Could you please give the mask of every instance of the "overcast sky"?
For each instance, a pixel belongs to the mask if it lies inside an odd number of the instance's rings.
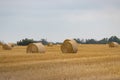
[[[116,36],[120,37],[120,0],[0,0],[0,40],[4,41],[5,42],[15,42],[25,38],[32,38],[35,40],[39,40],[42,38],[49,40],[47,41],[51,41],[55,42],[58,41],[62,42],[64,39],[69,38],[80,38],[89,39],[87,38],[101,39],[105,37],[108,37],[116,35]]]

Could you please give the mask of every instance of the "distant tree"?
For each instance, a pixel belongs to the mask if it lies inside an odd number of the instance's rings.
[[[96,40],[92,39],[86,39],[86,44],[96,44],[98,42]]]
[[[62,42],[55,42],[57,43],[53,43],[56,44],[62,44]]]
[[[33,43],[35,41],[32,39],[24,38],[26,39],[23,39],[17,42],[17,45],[23,45],[21,46],[28,45],[29,43]]]
[[[79,41],[83,44],[86,42],[84,41],[86,40],[82,39]]]
[[[75,39],[77,38],[73,39],[78,43],[81,43],[79,38]]]
[[[96,41],[98,40],[92,39],[84,39],[74,38],[74,39],[77,43],[84,44],[105,44],[113,41],[119,43],[120,43],[120,39],[116,36],[112,36],[109,38],[104,38],[100,40]],[[34,43],[39,42],[40,42],[45,45],[48,45],[49,43],[46,39],[42,39],[38,41],[34,41],[33,39],[24,38],[26,39],[23,39],[17,42],[17,45],[28,45],[30,43],[36,42]],[[57,43],[52,42],[52,43],[57,44],[62,44],[62,42],[55,42]]]
[[[100,44],[104,44],[108,43],[108,38],[104,38],[100,40],[96,43]]]
[[[45,45],[47,45],[49,42],[45,39],[41,39],[40,42]]]
[[[75,39],[77,38],[73,39],[78,43],[83,44],[85,43],[84,39],[82,39],[80,40],[79,38]]]
[[[108,41],[109,42],[115,42],[120,43],[120,39],[116,36],[111,36]]]

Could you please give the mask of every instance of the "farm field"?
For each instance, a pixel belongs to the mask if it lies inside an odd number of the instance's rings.
[[[45,46],[46,48],[46,53],[26,53],[26,46],[17,46],[15,47],[11,50],[3,50],[1,46],[0,49],[0,80],[120,80],[120,46],[115,48],[109,48],[108,45],[104,45],[82,44],[84,45],[79,45],[77,53],[65,53],[63,54],[60,49],[60,45],[55,45],[52,47]]]

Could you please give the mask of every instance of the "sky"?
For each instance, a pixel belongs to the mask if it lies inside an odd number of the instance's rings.
[[[0,0],[0,40],[6,42],[16,42],[22,39],[28,38],[31,39],[38,40],[43,39],[43,38],[48,40],[46,41],[57,42],[61,42],[66,39],[77,38],[84,39],[88,39],[95,38],[93,39],[99,40],[106,37],[108,38],[112,36],[116,36],[120,38],[120,0]]]

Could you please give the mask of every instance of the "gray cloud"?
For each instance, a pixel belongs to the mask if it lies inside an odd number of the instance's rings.
[[[57,38],[59,40],[61,40],[68,37],[90,37],[97,36],[97,38],[102,37],[100,36],[104,37],[104,35],[108,36],[112,34],[114,34],[119,35],[120,17],[120,0],[0,0],[0,24],[1,28],[0,31],[0,36],[5,36],[5,34],[11,34],[11,37],[13,37],[13,40],[16,36],[16,40],[19,39],[23,37],[28,37],[26,36],[32,35],[34,39],[35,34],[39,35],[39,34],[45,37],[48,37],[51,41],[53,38]],[[10,40],[9,39],[9,38],[0,37],[2,39]],[[22,36],[19,38],[18,34],[19,35],[21,35],[26,34],[25,36]],[[58,38],[58,36],[62,36],[60,37]]]

